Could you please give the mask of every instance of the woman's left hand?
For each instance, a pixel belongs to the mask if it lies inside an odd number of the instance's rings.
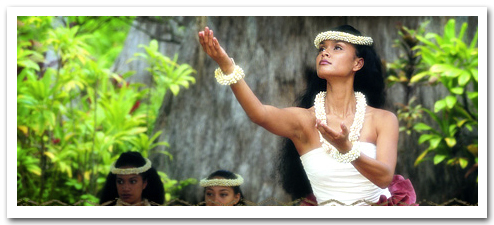
[[[349,140],[349,131],[345,124],[341,122],[340,126],[342,131],[338,132],[332,129],[325,124],[324,124],[319,120],[317,119],[316,123],[316,127],[319,131],[323,137],[325,139],[339,151],[340,151],[340,153],[344,154],[350,151],[352,147],[352,143]]]

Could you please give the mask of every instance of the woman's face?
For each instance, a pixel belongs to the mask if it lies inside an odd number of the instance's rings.
[[[319,77],[324,79],[325,75],[338,76],[346,76],[350,74],[354,73],[362,68],[364,62],[362,58],[358,58],[356,55],[356,51],[355,47],[351,44],[346,42],[338,41],[326,40],[321,43],[320,46],[318,55],[316,59],[316,64],[317,72]]]
[[[129,175],[116,175],[116,181],[117,191],[120,199],[127,203],[132,204],[139,203],[142,199],[142,191],[146,188],[147,182],[143,180],[142,176],[138,174],[131,174]],[[121,167],[124,168],[126,167]]]
[[[213,186],[211,187],[206,187],[205,190],[205,196],[206,206],[232,206],[238,203],[240,199],[240,193],[235,194],[233,189],[232,187],[218,186]]]

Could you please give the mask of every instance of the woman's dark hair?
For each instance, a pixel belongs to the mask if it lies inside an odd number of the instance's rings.
[[[147,182],[146,188],[142,191],[142,198],[146,198],[150,201],[161,205],[164,204],[164,200],[165,193],[164,186],[156,170],[152,167],[144,172],[140,174],[143,180]],[[146,161],[139,152],[126,152],[121,154],[115,164],[115,167],[118,168],[125,166],[136,167],[140,167],[146,165]],[[100,204],[106,203],[106,202],[114,200],[118,198],[118,194],[116,184],[116,175],[110,172],[107,177],[105,185],[101,193],[100,198]]]
[[[209,175],[206,179],[208,180],[212,179],[216,177],[221,177],[227,179],[237,179],[237,175],[227,170],[217,170]],[[239,202],[234,206],[241,205],[245,205],[244,198],[244,196],[240,188],[240,186],[232,186],[235,196],[236,194],[240,194],[240,198]],[[204,191],[206,190],[205,188]]]
[[[358,45],[354,45],[356,49],[356,56],[364,59],[364,65],[360,70],[356,72],[354,80],[354,90],[361,92],[366,96],[367,104],[378,109],[384,105],[385,95],[385,89],[383,69],[382,63],[380,58],[376,52],[373,46]],[[283,188],[293,199],[297,199],[307,197],[312,191],[309,181],[301,163],[299,155],[292,141],[287,138],[283,138],[282,147],[279,152],[277,166],[279,173],[279,178]],[[305,78],[307,86],[303,94],[297,98],[296,103],[298,107],[309,108],[313,106],[315,97],[320,91],[326,91],[327,82],[317,76],[317,71],[307,68],[305,72]],[[329,30],[334,31],[339,31],[361,36],[362,34],[350,25],[343,25]]]

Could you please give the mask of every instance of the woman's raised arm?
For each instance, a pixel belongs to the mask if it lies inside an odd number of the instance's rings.
[[[299,133],[302,127],[301,117],[307,110],[295,107],[280,109],[269,105],[265,105],[261,103],[244,80],[240,79],[235,83],[231,84],[230,86],[240,104],[250,119],[250,120],[266,129],[274,134],[290,138],[298,137],[302,136]],[[230,74],[235,70],[235,65],[233,61],[226,52],[220,45],[218,41],[214,36],[213,31],[206,27],[204,30],[199,32],[199,41],[204,51],[217,63],[224,74]]]

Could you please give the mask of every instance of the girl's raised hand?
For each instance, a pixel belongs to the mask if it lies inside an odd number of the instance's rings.
[[[341,132],[338,132],[330,128],[319,120],[317,118],[316,123],[316,127],[319,131],[323,137],[325,139],[343,154],[344,154],[351,150],[352,146],[351,142],[349,140],[349,131],[345,124],[341,122],[340,126],[342,130]]]
[[[205,27],[204,31],[200,31],[198,34],[200,43],[203,49],[220,67],[224,73],[228,74],[232,72],[234,67],[232,61],[228,55],[225,51],[220,45],[216,37],[214,37],[213,31],[206,27]]]

